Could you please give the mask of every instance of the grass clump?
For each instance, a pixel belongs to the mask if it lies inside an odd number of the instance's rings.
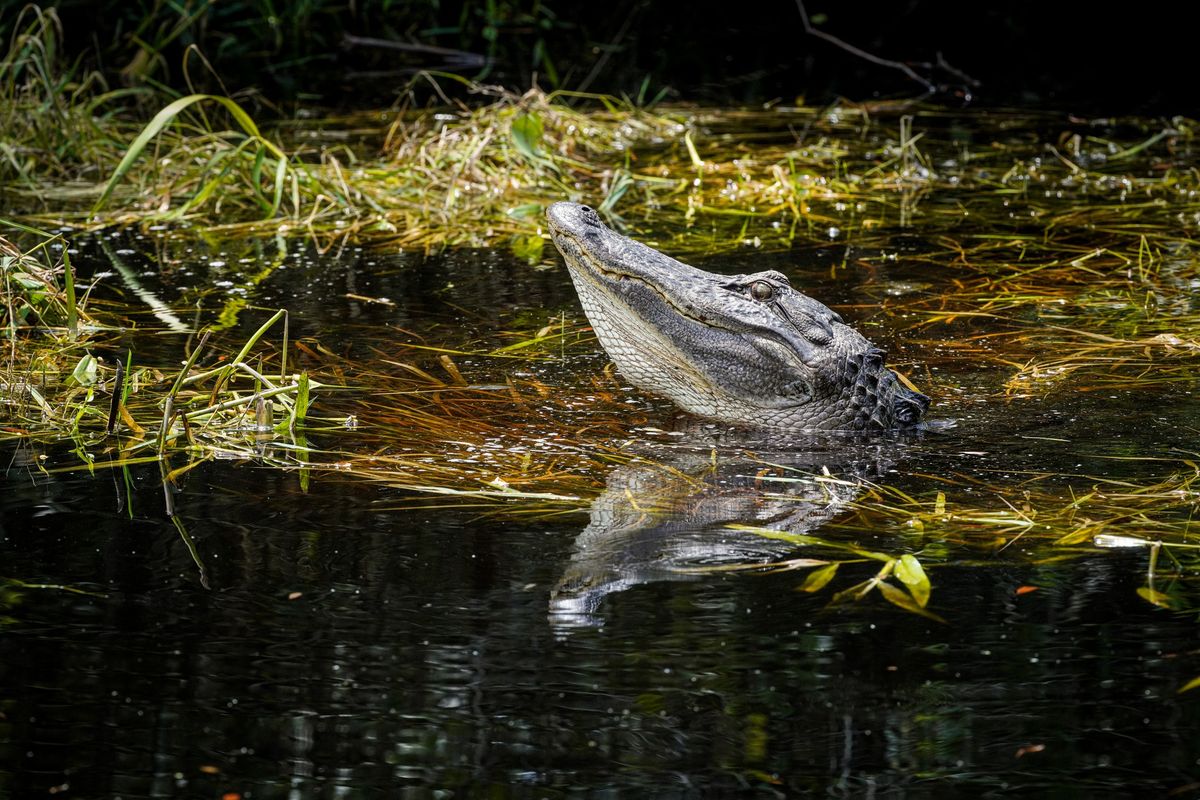
[[[80,322],[90,326],[96,323],[86,312],[77,295],[69,254],[61,237],[55,236],[46,239],[32,251],[23,252],[11,241],[0,236],[0,270],[3,276],[3,330],[11,348],[18,342],[18,330],[34,329],[56,341],[70,341],[78,335]],[[54,262],[49,255],[57,249],[57,258]]]
[[[59,236],[44,240],[35,251],[24,252],[7,239],[0,237],[0,318],[4,340],[4,360],[0,370],[0,408],[12,409],[31,405],[44,415],[53,415],[52,409],[43,393],[46,375],[66,373],[78,385],[87,380],[92,366],[85,354],[67,371],[67,366],[84,348],[80,335],[81,323],[85,332],[96,329],[96,322],[86,310],[85,298],[77,298],[69,256]],[[59,252],[53,262],[49,255],[56,245]]]
[[[93,467],[100,453],[110,468],[148,460],[164,461],[181,451],[194,460],[232,456],[263,460],[265,443],[273,443],[274,456],[285,463],[297,463],[279,450],[297,448],[317,384],[306,372],[288,373],[286,311],[277,311],[232,354],[205,352],[209,335],[189,336],[182,368],[142,364],[120,344],[122,332],[134,326],[130,321],[87,309],[91,287],[77,300],[71,275],[68,245],[57,235],[24,252],[0,237],[0,270],[4,271],[0,305],[7,342],[0,368],[0,439],[47,442],[69,441],[87,468]],[[282,327],[283,345],[262,350],[267,332]],[[198,365],[211,355],[219,365],[205,369]]]
[[[97,73],[82,73],[76,65],[64,64],[61,27],[55,10],[28,6],[18,13],[6,51],[0,57],[0,182],[8,192],[29,198],[53,185],[56,198],[79,191],[99,179],[120,148],[118,130],[105,112],[106,105],[132,93],[125,91],[110,92]]]
[[[1197,225],[1197,176],[1190,163],[1195,124],[1182,118],[1157,124],[1067,123],[1050,115],[1012,114],[964,139],[955,114],[916,106],[876,118],[872,107],[841,103],[824,109],[792,107],[720,112],[688,107],[651,109],[602,95],[532,90],[521,95],[446,75],[422,74],[393,109],[344,117],[262,121],[244,97],[194,92],[182,96],[148,90],[109,92],[96,77],[78,77],[58,56],[61,33],[53,11],[27,10],[0,69],[0,141],[13,142],[0,181],[20,191],[27,217],[90,226],[176,223],[227,236],[274,234],[311,237],[325,246],[353,240],[413,247],[508,245],[533,263],[543,256],[542,210],[557,199],[588,201],[620,225],[656,234],[677,253],[697,253],[747,244],[779,248],[801,242],[868,247],[918,223],[930,241],[943,233],[961,252],[978,252],[982,243],[1007,252],[1020,239],[1027,259],[1048,243],[1077,250],[1076,259],[1097,248],[1126,252],[1129,239],[1145,235],[1154,249],[1163,207],[1191,238]],[[963,242],[957,234],[974,227],[973,206],[991,228],[985,239]],[[981,199],[1008,203],[1003,217],[979,210]],[[425,108],[417,97],[429,95],[435,104]]]
[[[261,120],[244,96],[115,92],[61,62],[53,11],[26,11],[0,71],[0,180],[15,193],[25,219],[92,227],[166,225],[212,237],[307,237],[320,249],[353,241],[391,249],[506,245],[531,265],[553,260],[541,225],[545,206],[563,198],[595,204],[611,221],[677,256],[795,247],[797,262],[819,261],[841,311],[902,348],[892,356],[932,393],[950,399],[960,389],[996,405],[1100,391],[1149,395],[1186,390],[1200,377],[1200,317],[1194,299],[1200,275],[1200,175],[1194,170],[1196,124],[1186,119],[1095,123],[1034,114],[970,117],[916,106],[884,117],[864,105],[717,111],[684,107],[652,109],[602,96],[536,91],[516,94],[443,76],[424,76],[438,103],[422,108],[415,90],[391,110],[332,119]],[[299,471],[334,470],[405,492],[397,504],[469,505],[487,514],[577,514],[604,491],[605,473],[636,458],[625,445],[641,435],[618,387],[602,375],[575,391],[464,362],[536,364],[593,343],[586,329],[569,322],[451,349],[446,339],[409,344],[354,362],[307,341],[289,342],[285,316],[272,316],[243,343],[212,343],[187,327],[175,362],[144,364],[113,331],[133,324],[115,314],[93,314],[87,287],[74,294],[65,241],[48,237],[28,251],[0,243],[4,275],[4,435],[28,439],[70,437],[90,468],[95,452],[117,465],[143,458],[164,464],[164,481],[204,459],[229,456]],[[1189,575],[1195,469],[1180,461],[1171,473],[1118,484],[1110,476],[1043,476],[1025,485],[940,485],[924,494],[873,486],[830,530],[914,535],[898,545],[839,550],[832,537],[800,543],[825,548],[805,591],[830,586],[840,563],[875,561],[876,574],[837,595],[844,600],[878,592],[897,605],[925,609],[929,596],[922,563],[934,573],[951,552],[1017,553],[1033,562],[1088,553],[1113,541],[1139,541]],[[283,243],[273,258],[256,253],[221,274],[246,292],[227,299],[214,328],[219,335],[256,310],[249,298],[287,256]],[[359,395],[322,396],[338,413],[307,417],[316,383],[295,369],[297,352],[325,383],[365,387]],[[964,377],[987,370],[1000,377],[963,388]],[[1143,596],[1157,603],[1167,591],[1156,581]],[[305,437],[318,429],[328,439],[319,451]]]

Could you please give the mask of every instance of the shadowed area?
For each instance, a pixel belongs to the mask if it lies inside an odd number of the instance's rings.
[[[637,448],[646,456],[608,472],[604,491],[590,504],[588,525],[575,540],[565,573],[551,595],[550,620],[557,630],[604,624],[601,607],[608,595],[658,580],[686,581],[704,579],[724,570],[762,568],[798,569],[828,563],[809,559],[788,562],[805,536],[844,511],[860,493],[862,481],[880,479],[904,451],[900,442],[832,435],[806,438],[803,448],[787,449],[783,439],[692,423],[681,427],[675,440],[646,443]]]

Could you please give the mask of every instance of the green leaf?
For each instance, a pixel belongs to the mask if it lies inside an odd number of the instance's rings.
[[[279,211],[281,204],[286,180],[288,163],[286,159],[281,158],[277,160],[274,182],[274,187],[272,199],[272,204],[270,210],[267,214],[267,218],[273,218]]]
[[[686,131],[684,137],[685,145],[689,155],[692,165],[698,170],[703,170],[703,162],[699,155],[697,150],[692,140],[690,131]]]
[[[907,593],[899,588],[884,581],[879,581],[878,587],[883,597],[893,604],[905,610],[945,624],[945,620],[921,606]]]
[[[52,408],[37,390],[32,386],[28,386],[27,390],[29,394],[38,405],[47,419],[53,418],[55,416]]]
[[[878,582],[877,578],[871,578],[835,593],[829,601],[829,605],[836,605],[844,602],[857,601],[865,597]]]
[[[70,338],[74,340],[78,334],[78,312],[74,281],[74,270],[71,264],[69,252],[69,247],[64,247],[62,254],[64,269],[64,288],[66,295],[67,326]]]
[[[804,581],[798,588],[799,591],[814,593],[826,586],[835,575],[840,565],[839,563],[833,563],[828,565],[814,570],[807,575]]]
[[[96,380],[98,363],[95,357],[89,354],[85,354],[76,365],[71,375],[71,379],[75,380],[80,386],[91,386],[95,384]]]
[[[544,129],[541,121],[538,117],[527,113],[513,120],[511,127],[511,132],[514,145],[524,156],[532,160],[538,160],[542,158],[540,147]]]
[[[611,213],[621,198],[634,184],[634,180],[628,171],[624,169],[618,169],[614,176],[608,194],[597,209],[603,214]]]
[[[544,211],[544,206],[540,203],[527,203],[509,209],[505,212],[509,216],[517,219],[528,218],[540,218]]]
[[[536,265],[541,262],[544,248],[545,241],[540,235],[533,234],[522,236],[518,236],[513,239],[511,247],[513,254],[530,265]]]
[[[295,406],[295,416],[297,421],[303,425],[310,405],[310,381],[307,371],[303,371],[299,377],[297,384],[298,385]]]
[[[30,290],[41,290],[45,288],[45,284],[41,281],[23,272],[13,272],[11,278],[17,282],[23,289]]]
[[[1163,608],[1172,609],[1176,608],[1176,603],[1173,598],[1166,594],[1146,586],[1137,589],[1138,595],[1149,602],[1155,605]]]
[[[1200,675],[1185,684],[1177,690],[1177,693],[1183,693],[1191,690],[1200,687]]]
[[[896,564],[895,574],[908,588],[918,605],[923,608],[927,605],[931,590],[931,584],[922,566],[916,557],[909,553],[900,557]]]

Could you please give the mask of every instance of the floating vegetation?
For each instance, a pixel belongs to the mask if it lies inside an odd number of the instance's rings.
[[[945,487],[928,499],[916,499],[893,487],[872,486],[855,503],[855,514],[837,522],[834,527],[855,528],[888,520],[899,535],[924,542],[924,552],[962,560],[964,549],[995,555],[1009,554],[1038,563],[1048,563],[1102,549],[1122,549],[1145,553],[1146,582],[1137,592],[1144,600],[1170,610],[1200,612],[1200,465],[1192,458],[1127,457],[1127,461],[1150,462],[1168,470],[1137,481],[1095,476],[1030,475],[1018,486],[1006,490],[983,480],[966,480],[961,476],[941,480]]]
[[[914,613],[946,618],[935,597],[941,567],[992,554],[1032,564],[1096,552],[1097,548],[1136,547],[1146,552],[1149,576],[1140,596],[1170,609],[1194,609],[1196,468],[1188,455],[1159,459],[1143,478],[1033,473],[1015,483],[961,475],[925,476],[919,495],[866,476],[811,473],[781,465],[751,448],[723,445],[684,466],[677,458],[677,436],[652,428],[651,408],[629,408],[629,397],[611,373],[598,372],[590,385],[568,387],[546,384],[535,368],[595,350],[591,331],[563,318],[537,329],[508,331],[443,348],[414,337],[368,359],[348,360],[310,338],[291,338],[285,313],[264,314],[255,331],[233,345],[201,332],[181,331],[178,362],[147,364],[119,344],[117,333],[133,324],[94,307],[92,285],[78,293],[78,334],[71,338],[65,278],[70,250],[55,236],[24,253],[5,243],[5,328],[11,336],[2,375],[7,390],[0,424],[7,439],[72,442],[80,469],[124,468],[142,462],[160,463],[168,507],[179,478],[208,459],[232,459],[294,472],[304,487],[315,476],[346,476],[387,487],[381,507],[469,508],[483,515],[544,519],[590,511],[605,493],[625,497],[638,514],[677,521],[684,504],[701,505],[713,491],[749,492],[759,510],[776,503],[793,515],[810,503],[829,508],[820,534],[788,527],[769,528],[735,516],[716,528],[768,538],[803,552],[782,558],[751,558],[741,564],[687,568],[693,572],[805,570],[797,589],[827,593],[834,604],[876,596]],[[605,483],[629,467],[656,476],[631,495]],[[815,498],[784,490],[805,482],[820,489]],[[319,417],[309,410],[315,393],[323,397]],[[142,298],[156,313],[171,313],[168,306]],[[732,481],[734,475],[751,476],[747,486]]]
[[[852,484],[832,475],[794,473],[787,481],[804,480],[816,485],[855,487],[851,495],[843,497],[837,517],[823,525],[821,534],[733,523],[727,529],[747,532],[803,547],[804,556],[765,562],[692,568],[691,572],[743,572],[767,574],[784,571],[809,570],[796,590],[813,593],[825,589],[838,574],[865,564],[882,564],[873,576],[833,593],[831,604],[861,599],[878,590],[885,600],[912,612],[930,616],[926,609],[933,586],[922,564],[936,572],[945,565],[960,565],[984,558],[1041,565],[1112,549],[1145,552],[1146,582],[1137,592],[1145,601],[1176,611],[1200,611],[1200,522],[1200,467],[1190,457],[1150,459],[1130,457],[1127,461],[1152,462],[1168,470],[1141,480],[1126,480],[1097,476],[1065,476],[1055,473],[1029,475],[1016,487],[959,475],[938,478],[917,498],[897,487],[860,479]],[[797,496],[763,491],[760,502],[798,502]]]
[[[1033,402],[1119,393],[1141,399],[1186,397],[1200,376],[1200,172],[1195,167],[1196,123],[1190,120],[1082,120],[1047,114],[971,115],[918,106],[775,107],[734,111],[641,105],[598,95],[533,90],[520,95],[442,75],[425,75],[393,109],[338,118],[266,119],[245,97],[109,89],[61,61],[55,12],[27,9],[0,67],[0,184],[13,201],[0,243],[5,359],[0,369],[0,438],[71,442],[82,469],[159,462],[166,487],[204,460],[231,458],[296,472],[303,487],[316,474],[342,474],[379,484],[386,507],[464,507],[486,514],[535,518],[582,513],[611,493],[651,519],[705,496],[723,466],[742,458],[745,473],[779,468],[765,454],[714,449],[709,473],[672,464],[671,449],[638,448],[658,436],[652,406],[634,405],[611,372],[573,373],[571,387],[545,379],[536,369],[597,349],[578,312],[472,338],[462,331],[351,356],[312,337],[292,337],[285,312],[255,307],[255,294],[287,260],[287,243],[306,238],[318,250],[364,246],[378,253],[474,246],[504,247],[533,269],[555,263],[542,231],[544,208],[558,199],[589,201],[613,222],[681,258],[790,249],[798,262],[820,262],[836,306],[892,345],[892,359],[938,401],[936,412],[957,417],[956,397],[1025,413]],[[1034,564],[1115,547],[1146,552],[1145,600],[1170,609],[1195,609],[1195,465],[1183,445],[1166,453],[1111,455],[1129,474],[921,475],[905,491],[872,475],[775,474],[774,480],[844,481],[854,491],[831,502],[821,537],[739,519],[722,529],[783,541],[812,553],[689,567],[701,571],[807,569],[799,589],[830,592],[836,602],[877,594],[910,612],[936,615],[936,573],[947,564],[1000,554]],[[159,269],[186,261],[190,241],[239,241],[245,256],[222,266],[220,282],[233,287],[204,327],[147,289],[119,251],[100,245],[123,286],[179,344],[170,358],[145,359],[138,349],[147,328],[128,306],[95,297],[101,276],[78,286],[65,234],[114,227],[163,230]],[[649,469],[658,494],[616,493],[607,483],[621,468]],[[758,502],[800,505],[797,496],[751,481]],[[187,300],[202,305],[214,288],[199,280]],[[395,301],[355,294],[355,301],[387,306]],[[432,107],[417,103],[418,88],[438,98]]]
[[[630,227],[672,233],[674,247],[695,252],[744,243],[780,248],[811,239],[871,246],[871,233],[920,223],[925,236],[967,227],[982,194],[1000,199],[1006,211],[979,240],[1027,262],[1039,249],[1033,229],[1077,251],[1071,262],[1099,249],[1120,253],[1095,237],[1158,237],[1165,233],[1161,220],[1192,235],[1198,223],[1200,177],[1192,165],[1192,121],[1065,120],[1045,115],[1012,115],[969,137],[950,113],[931,108],[880,108],[849,104],[718,113],[698,108],[645,108],[613,97],[565,92],[516,94],[445,75],[423,75],[417,85],[432,88],[439,105],[418,109],[413,91],[393,110],[336,119],[257,121],[246,105],[230,97],[197,93],[175,98],[105,91],[95,79],[74,75],[57,62],[59,27],[53,11],[30,11],[0,70],[8,170],[0,175],[23,198],[29,217],[81,225],[184,223],[228,236],[282,232],[328,243],[360,240],[420,247],[509,244],[535,262],[541,255],[540,218],[545,205],[560,199],[587,200]],[[976,243],[947,243],[961,254],[982,254]],[[67,184],[82,203],[69,212],[70,198],[55,192]],[[45,106],[57,110],[49,116],[29,113]]]
[[[939,291],[880,297],[883,324],[935,331],[938,348],[1011,370],[1003,392],[1011,398],[1047,394],[1073,374],[1101,390],[1115,381],[1163,385],[1194,380],[1197,366],[1196,231],[1200,224],[1200,175],[1193,166],[1195,124],[1188,120],[1074,120],[1032,115],[974,118],[969,136],[956,116],[933,108],[883,109],[851,105],[716,113],[698,108],[646,109],[604,96],[534,92],[518,95],[440,75],[422,80],[459,89],[473,104],[442,95],[443,104],[429,109],[405,105],[377,114],[331,120],[256,122],[245,107],[229,97],[194,94],[167,101],[146,125],[136,123],[147,97],[103,92],[96,81],[64,71],[55,58],[59,33],[53,11],[27,11],[0,81],[6,115],[7,182],[29,220],[46,225],[184,225],[221,238],[262,234],[309,237],[323,248],[353,240],[391,247],[505,246],[534,265],[548,258],[540,222],[546,205],[561,198],[592,202],[617,223],[645,231],[662,248],[683,255],[733,248],[837,248],[843,255],[835,271],[873,268],[902,259],[919,269],[954,274]],[[912,234],[902,255],[894,245],[897,232]],[[45,126],[33,108],[56,108]],[[986,321],[986,332],[975,334],[970,323]]]
[[[183,451],[195,458],[240,457],[264,458],[264,445],[304,453],[304,445],[296,430],[305,423],[314,390],[322,387],[305,373],[287,373],[287,312],[278,310],[234,353],[205,353],[208,331],[188,341],[182,368],[140,364],[132,350],[120,347],[118,334],[131,325],[128,321],[88,310],[91,285],[78,302],[68,248],[60,236],[50,236],[26,253],[0,237],[0,269],[3,273],[2,324],[8,341],[0,370],[0,439],[72,441],[76,454],[89,469],[101,458],[109,468],[162,459]],[[263,353],[260,346],[267,332],[282,327],[282,345]],[[304,461],[292,455],[279,458],[279,464],[293,465]],[[219,366],[199,367],[212,356]]]

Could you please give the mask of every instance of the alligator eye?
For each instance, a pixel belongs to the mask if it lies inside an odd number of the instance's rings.
[[[755,300],[762,301],[769,301],[774,295],[774,287],[769,283],[765,281],[756,281],[750,285],[750,294]]]

